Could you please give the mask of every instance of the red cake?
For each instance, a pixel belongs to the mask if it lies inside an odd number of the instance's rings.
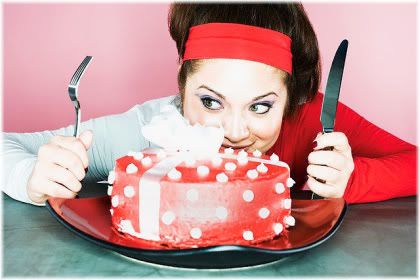
[[[287,164],[280,161],[277,155],[266,156],[257,151],[252,154],[244,151],[225,150],[207,159],[197,159],[189,152],[176,152],[168,153],[161,149],[151,149],[140,152],[132,152],[116,161],[115,169],[110,172],[108,181],[111,185],[108,190],[111,200],[112,226],[126,237],[145,239],[173,248],[191,248],[218,245],[249,245],[272,239],[285,234],[289,226],[293,226],[295,221],[291,214],[290,188],[294,183]]]

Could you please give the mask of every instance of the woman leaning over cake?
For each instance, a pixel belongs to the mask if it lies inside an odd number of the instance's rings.
[[[392,135],[371,123],[343,104],[339,103],[336,117],[335,132],[323,134],[319,119],[323,95],[318,90],[320,83],[320,59],[317,38],[302,6],[298,3],[256,4],[172,4],[169,14],[169,33],[176,43],[181,64],[178,75],[179,95],[152,100],[135,106],[125,113],[88,120],[82,124],[82,133],[79,138],[72,138],[73,126],[36,133],[3,133],[5,171],[2,185],[4,192],[15,199],[37,205],[43,205],[49,196],[69,198],[74,197],[81,188],[81,180],[93,181],[106,179],[116,159],[126,154],[129,150],[140,150],[151,145],[141,134],[139,128],[146,123],[166,104],[174,104],[189,122],[207,125],[221,124],[225,131],[223,146],[253,152],[257,150],[269,154],[275,153],[290,166],[291,176],[296,182],[294,189],[308,188],[318,195],[329,198],[344,197],[348,203],[372,202],[416,194],[416,147]],[[322,149],[329,146],[335,147],[330,151]]]

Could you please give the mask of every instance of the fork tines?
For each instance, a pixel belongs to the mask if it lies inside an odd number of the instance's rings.
[[[86,56],[85,58],[77,69],[73,76],[72,77],[70,83],[70,85],[75,85],[76,87],[81,77],[92,58],[92,56]]]

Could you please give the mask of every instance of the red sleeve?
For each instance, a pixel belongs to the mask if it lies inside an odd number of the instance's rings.
[[[336,131],[341,131],[346,134],[351,147],[355,168],[350,178],[345,192],[344,197],[348,203],[358,203],[380,201],[398,197],[416,195],[417,159],[417,147],[400,139],[371,123],[343,104],[340,104],[336,122]]]
[[[398,197],[416,195],[417,147],[398,138],[369,122],[347,106],[339,102],[336,116],[335,131],[343,132],[347,136],[352,152],[355,168],[349,180],[344,196],[348,203],[359,203],[380,201]],[[312,150],[312,143],[317,133],[321,131],[321,125],[319,119],[323,96],[320,92],[312,102],[304,104],[296,118],[284,121],[280,139],[277,147],[273,149],[284,156],[291,169],[292,175],[296,177],[296,181],[302,184],[306,179],[307,156]],[[291,153],[290,147],[295,147]]]

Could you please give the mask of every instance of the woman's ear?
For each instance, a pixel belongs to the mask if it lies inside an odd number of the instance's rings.
[[[177,72],[179,72],[181,68],[182,64],[179,64],[177,70]]]

